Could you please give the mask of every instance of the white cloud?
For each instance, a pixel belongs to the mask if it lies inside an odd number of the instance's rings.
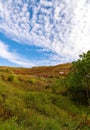
[[[8,60],[10,62],[22,67],[32,67],[37,66],[50,65],[54,65],[58,63],[61,63],[53,60],[51,59],[53,58],[49,58],[48,60],[44,59],[46,60],[41,60],[35,61],[36,60],[31,61],[33,60],[28,60],[24,58],[21,57],[23,56],[21,56],[17,53],[13,52],[15,51],[10,51],[8,44],[4,43],[5,42],[0,41],[0,58]],[[51,55],[50,57],[52,57]]]
[[[84,51],[85,52],[90,49],[90,37],[89,39],[90,31],[90,2],[86,0],[53,0],[49,1],[45,0],[40,0],[40,2],[36,2],[33,0],[29,3],[29,2],[30,1],[22,3],[24,2],[22,0],[16,1],[9,0],[5,1],[0,1],[0,31],[4,33],[14,40],[25,43],[25,44],[38,46],[56,53],[53,56],[53,58],[58,56],[57,60],[58,62],[58,58],[61,61],[70,61],[76,59],[77,59],[79,54]],[[52,59],[52,57],[48,58]]]
[[[10,62],[14,63],[20,66],[28,67],[35,66],[32,62],[31,64],[30,61],[25,59],[24,59],[16,53],[9,51],[9,49],[8,45],[0,41],[0,57],[9,61]]]

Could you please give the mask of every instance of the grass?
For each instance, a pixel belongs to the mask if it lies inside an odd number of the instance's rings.
[[[48,77],[49,76],[46,77],[40,76],[41,74],[38,76],[32,75],[24,75],[20,73],[19,74],[15,74],[13,70],[13,68],[5,69],[5,68],[0,70],[0,130],[89,130],[90,128],[90,109],[89,107],[81,106],[77,106],[72,102],[67,94],[67,88],[65,85],[65,81],[63,76],[59,77],[54,76]],[[36,69],[36,67],[34,71],[38,71]],[[21,73],[22,72],[21,70],[23,69],[20,69]]]

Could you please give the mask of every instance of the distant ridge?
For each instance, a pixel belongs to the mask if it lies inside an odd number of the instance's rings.
[[[4,66],[0,66],[0,70],[4,70],[3,69],[8,71],[8,68],[10,70],[11,69],[14,73],[14,74],[29,75],[37,76],[44,77],[55,77],[56,76],[57,77],[61,75],[66,76],[69,72],[72,65],[71,63],[67,63],[65,64],[61,64],[54,66],[41,66],[29,68],[25,68],[13,67]]]

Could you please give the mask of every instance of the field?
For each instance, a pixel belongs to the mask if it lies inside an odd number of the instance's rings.
[[[88,106],[80,105],[76,105],[71,99],[68,93],[68,88],[66,83],[66,79],[67,75],[69,72],[72,65],[70,64],[65,64],[61,65],[44,67],[24,68],[4,67],[0,67],[0,130],[90,130],[90,107]]]

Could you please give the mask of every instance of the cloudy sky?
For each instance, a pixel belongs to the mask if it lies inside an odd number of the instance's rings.
[[[17,66],[28,67],[44,65],[54,65],[62,63],[70,62],[75,60],[78,59],[78,55],[89,50],[90,50],[90,0],[0,0],[0,65]]]

